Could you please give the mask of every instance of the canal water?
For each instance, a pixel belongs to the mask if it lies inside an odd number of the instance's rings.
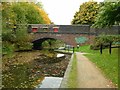
[[[45,77],[43,81],[37,86],[35,90],[39,89],[40,88],[59,88],[63,79],[62,77]],[[64,57],[66,55],[64,54],[59,53],[58,55],[57,53],[57,58]]]
[[[6,88],[10,87],[27,88],[36,88],[34,89],[41,88],[59,88],[61,84],[61,82],[64,76],[64,74],[68,65],[70,57],[70,55],[64,54],[53,52],[33,51],[29,51],[31,52],[16,52],[13,57],[9,59],[9,58],[4,56],[3,58],[3,62],[4,61],[2,65],[3,65],[3,72],[2,70],[3,78],[2,76],[3,83],[3,87]],[[21,79],[18,79],[19,78]]]

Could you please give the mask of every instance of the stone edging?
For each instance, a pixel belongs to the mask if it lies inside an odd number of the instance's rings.
[[[69,74],[71,70],[73,59],[74,54],[73,53],[70,59],[70,61],[68,65],[65,73],[63,79],[61,83],[60,88],[68,88],[67,83],[69,76]]]

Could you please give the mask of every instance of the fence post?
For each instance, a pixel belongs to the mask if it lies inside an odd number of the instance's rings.
[[[100,52],[102,55],[102,43],[100,46]]]
[[[109,54],[111,54],[111,47],[112,43],[110,42],[109,50]]]

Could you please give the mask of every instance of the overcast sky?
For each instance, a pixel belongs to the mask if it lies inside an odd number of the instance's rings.
[[[70,25],[76,11],[78,11],[80,6],[83,2],[86,2],[90,0],[37,0],[38,2],[42,2],[44,9],[49,16],[49,17],[51,20],[53,22],[58,25]],[[103,2],[103,0],[93,0],[99,2]]]

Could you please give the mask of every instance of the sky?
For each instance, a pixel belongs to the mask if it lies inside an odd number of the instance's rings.
[[[80,5],[84,2],[90,1],[88,0],[37,0],[38,2],[42,2],[44,10],[45,10],[52,22],[54,22],[54,24],[61,25],[70,25],[73,18],[75,14],[75,12],[79,10]],[[93,0],[98,2],[102,2],[105,0]]]

